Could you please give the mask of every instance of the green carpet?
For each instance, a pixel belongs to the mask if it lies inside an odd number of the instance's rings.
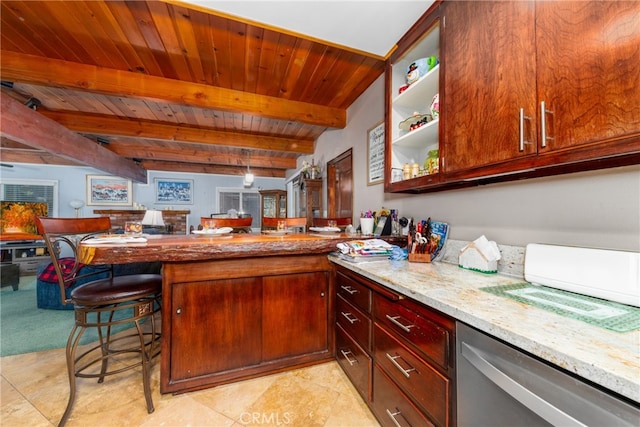
[[[25,276],[20,279],[19,291],[13,291],[11,287],[3,287],[0,291],[0,356],[6,356],[46,350],[65,347],[69,335],[74,324],[74,310],[58,310],[38,309],[36,302],[36,276]],[[81,344],[89,343],[97,340],[97,333],[93,330],[88,330],[81,339]],[[132,325],[120,325],[119,330],[126,329]]]

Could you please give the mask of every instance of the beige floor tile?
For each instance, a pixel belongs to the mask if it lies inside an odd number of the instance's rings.
[[[142,386],[140,368],[107,378],[101,385],[94,379],[78,379],[77,399],[68,423],[68,427],[81,426],[162,426],[249,427],[253,426],[322,427],[379,426],[336,362],[332,362],[180,395],[161,395],[159,391],[160,360],[156,357],[152,370],[152,387],[155,410],[151,415],[147,413]],[[0,358],[2,411],[0,416],[1,426],[56,426],[66,406],[69,392],[64,349]]]

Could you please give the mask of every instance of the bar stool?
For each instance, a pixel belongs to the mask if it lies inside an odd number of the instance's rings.
[[[78,244],[96,236],[110,231],[111,226],[109,217],[87,218],[50,218],[38,217],[36,221],[39,233],[43,236],[56,271],[62,303],[74,303],[75,321],[66,346],[66,357],[70,388],[68,404],[58,426],[63,426],[70,416],[76,395],[76,378],[98,378],[98,383],[102,383],[105,377],[142,366],[143,389],[148,413],[154,412],[150,382],[151,361],[160,351],[160,331],[156,329],[156,314],[160,312],[162,281],[160,274],[136,274],[114,277],[112,265],[105,265],[100,268],[84,269],[78,258]],[[86,345],[81,354],[76,354],[81,337],[88,328],[96,328],[98,336],[98,343]],[[122,366],[123,360],[119,358],[117,368],[109,370],[108,361],[110,357],[132,352],[141,356],[126,366]],[[112,336],[113,326],[135,324],[135,330],[130,333],[125,332]],[[69,291],[68,288],[74,281],[89,277],[93,279]]]

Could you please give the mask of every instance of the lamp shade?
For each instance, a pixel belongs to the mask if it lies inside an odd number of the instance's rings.
[[[73,201],[72,199],[69,203],[70,206],[75,209],[79,209],[83,207],[85,203],[81,200],[75,199]]]
[[[160,226],[165,226],[162,214],[162,212],[158,210],[147,210],[143,218],[142,223],[143,225]]]

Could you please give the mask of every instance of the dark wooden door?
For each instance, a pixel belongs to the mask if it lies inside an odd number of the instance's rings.
[[[441,119],[443,170],[449,174],[536,154],[535,133],[536,125],[535,20],[535,1],[497,1],[487,2],[453,1],[444,3],[443,51],[441,61],[443,65],[444,94],[441,98]],[[520,110],[529,119],[524,119],[524,145],[520,146]]]
[[[174,381],[256,365],[261,362],[261,322],[262,298],[259,278],[242,278],[175,284],[172,290],[171,371],[171,379]]]
[[[288,275],[268,276],[263,278],[263,325],[262,329],[263,359],[266,361],[309,354],[316,352],[327,351],[329,344],[328,327],[329,323],[328,272],[314,272]]]
[[[549,112],[545,114],[547,139],[543,141],[539,135],[539,152],[559,150],[589,143],[610,141],[621,136],[639,135],[640,129],[640,1],[564,1],[546,2],[536,2],[536,31],[538,98]]]
[[[333,159],[327,162],[327,188],[328,212],[327,216],[331,218],[353,218],[353,175],[352,150],[350,149]]]

